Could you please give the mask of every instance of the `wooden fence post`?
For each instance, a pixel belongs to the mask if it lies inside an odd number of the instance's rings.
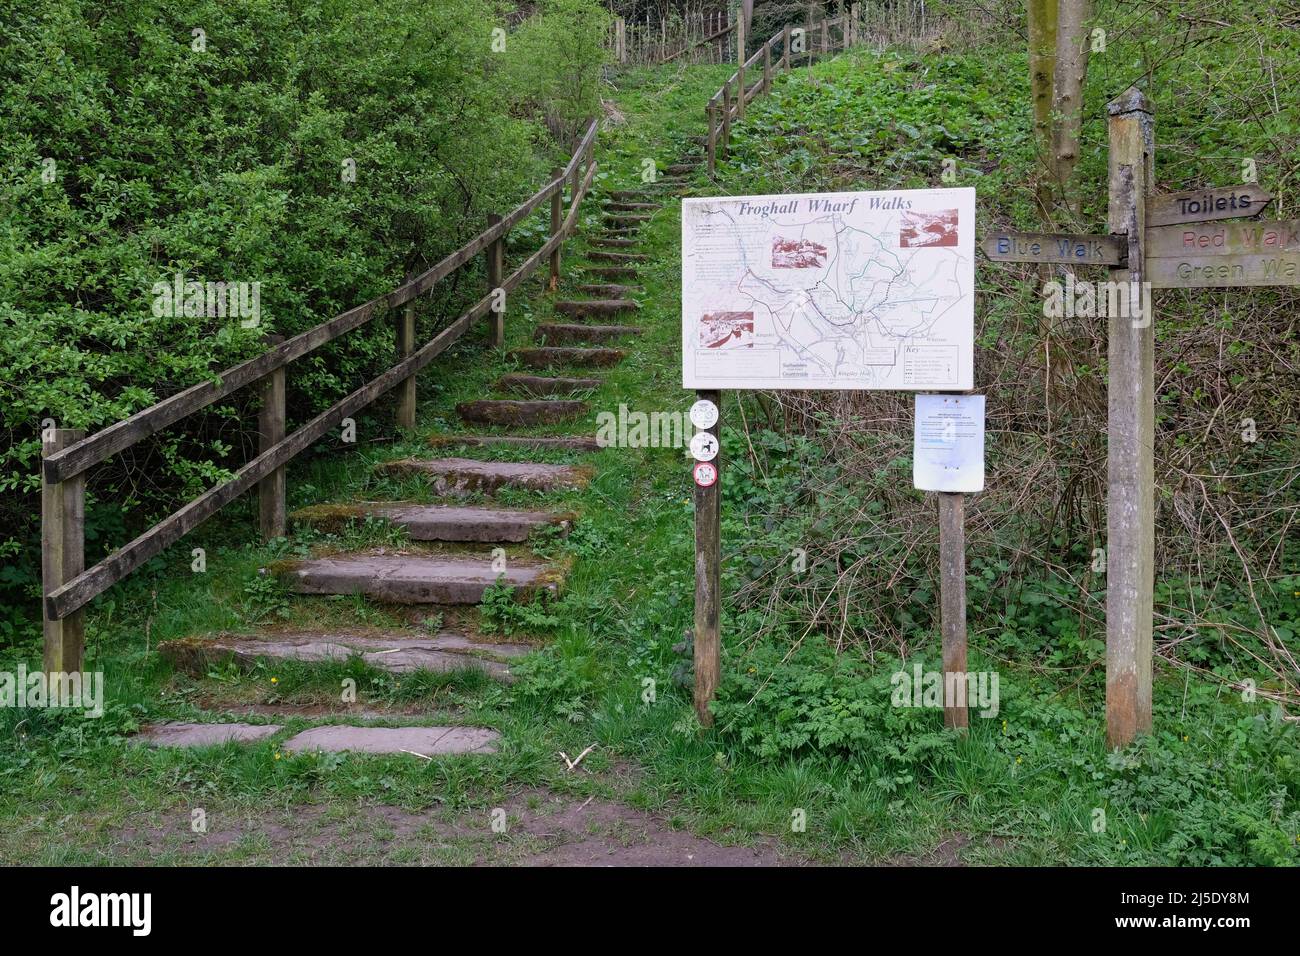
[[[716,167],[717,125],[716,107],[711,101],[706,108],[708,119],[708,131],[706,144],[707,170],[710,178],[714,178]]]
[[[84,521],[85,477],[84,473],[53,483],[42,477],[42,591],[43,598],[84,571]],[[78,610],[60,619],[52,619],[44,599],[42,605],[44,642],[43,667],[47,674],[80,672],[82,668],[84,641],[84,610]],[[47,457],[86,437],[86,430],[49,428],[42,431],[42,456]],[[51,695],[61,692],[62,682],[51,681],[48,688]]]
[[[729,153],[729,141],[732,109],[730,89],[730,81],[724,82],[723,91],[722,148],[722,152],[725,158]]]
[[[950,728],[967,728],[969,722],[966,677],[967,661],[966,606],[964,544],[964,495],[960,493],[939,492],[938,496],[940,548],[941,619],[944,692],[944,724]]]
[[[553,238],[560,235],[563,220],[561,208],[563,189],[562,179],[551,198],[551,224],[550,233]],[[557,243],[550,257],[550,286],[552,290],[557,289],[560,276],[561,252],[561,243]],[[562,168],[554,168],[552,172],[552,179],[561,177],[563,172]]]
[[[717,471],[715,480],[709,487],[694,486],[695,546],[695,596],[693,642],[694,676],[694,703],[697,716],[702,726],[711,727],[714,719],[708,707],[715,695],[720,678],[720,617],[721,599],[720,564],[722,455],[720,451],[712,462]],[[720,391],[702,390],[697,392],[697,399],[712,401],[719,409],[718,421],[706,430],[714,435],[720,445],[722,404]]]
[[[848,41],[850,45],[856,45],[859,40],[860,6],[858,2],[853,2],[850,7],[850,28],[848,36]]]
[[[282,365],[266,375],[260,382],[262,402],[258,418],[259,452],[264,453],[284,438],[286,433],[286,367]],[[286,469],[281,465],[257,483],[258,497],[259,529],[262,540],[268,541],[286,534]],[[285,340],[283,335],[270,335],[266,340],[272,347],[280,344]],[[399,317],[398,352],[402,347],[403,320]],[[398,424],[401,425],[401,404],[404,397],[399,390]],[[413,415],[414,399],[412,390],[411,408]]]
[[[401,429],[411,429],[415,428],[416,410],[416,376],[412,375],[400,383],[397,388],[397,401],[395,415],[395,425]],[[413,299],[406,304],[401,314],[396,317],[396,351],[399,360],[404,359],[415,351],[415,303]]]
[[[1146,200],[1153,182],[1154,120],[1150,103],[1141,91],[1132,88],[1108,104],[1109,166],[1108,228],[1111,233],[1127,233],[1128,259],[1126,268],[1111,269],[1110,280],[1120,284],[1120,308],[1108,319],[1108,492],[1106,561],[1107,584],[1106,703],[1108,745],[1116,748],[1128,745],[1139,734],[1150,730],[1152,722],[1152,647],[1154,563],[1154,330],[1145,283],[1144,242]]]
[[[489,294],[493,295],[493,304],[489,313],[493,347],[500,348],[504,346],[505,332],[505,309],[504,294],[497,298],[497,290],[501,288],[504,276],[504,254],[505,236],[503,235],[487,245],[485,251],[487,278]],[[490,213],[487,220],[489,228],[501,222],[504,217]]]
[[[737,119],[743,119],[745,114],[746,86],[745,74],[746,48],[746,41],[743,15],[738,14],[736,19],[737,41],[738,82]]]
[[[764,94],[770,92],[772,79],[771,56],[771,46],[769,41],[763,48],[764,55],[763,64],[763,84],[762,89]]]
[[[787,23],[783,29],[783,52],[782,61],[784,71],[788,73],[791,68],[791,57],[790,50],[792,30],[791,26]]]
[[[824,56],[830,52],[829,43],[829,35],[828,20],[824,15],[821,21],[820,53]]]

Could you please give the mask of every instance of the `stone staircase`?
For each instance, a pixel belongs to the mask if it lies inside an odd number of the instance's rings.
[[[600,232],[588,238],[585,261],[570,270],[571,294],[553,303],[556,320],[534,326],[534,346],[514,349],[506,357],[522,370],[504,374],[494,383],[492,396],[460,403],[455,410],[466,431],[431,436],[428,455],[395,460],[376,465],[376,475],[426,483],[438,502],[429,504],[403,500],[324,503],[304,508],[290,516],[295,525],[337,532],[358,519],[376,519],[402,528],[413,546],[376,548],[278,562],[262,570],[299,595],[355,595],[386,605],[477,605],[488,587],[502,581],[523,595],[560,592],[566,568],[528,552],[528,542],[542,530],[565,535],[579,516],[549,507],[502,507],[492,500],[499,492],[526,492],[540,496],[583,489],[596,473],[590,464],[485,460],[444,455],[457,449],[569,452],[579,456],[599,450],[594,437],[564,434],[509,434],[513,430],[566,426],[590,414],[589,398],[603,386],[602,372],[621,363],[644,330],[631,322],[640,309],[636,281],[649,256],[639,252],[640,233],[669,195],[677,194],[702,163],[698,143],[687,142],[689,152],[657,183],[609,191],[602,197]],[[372,666],[393,672],[477,670],[497,680],[510,681],[510,661],[534,649],[530,645],[492,642],[449,630],[436,633],[338,630],[269,632],[255,635],[217,634],[164,643],[159,650],[180,670],[202,675],[223,664],[252,668],[258,661],[329,662],[357,656]],[[310,749],[435,754],[493,752],[498,734],[487,727],[370,727],[336,724],[312,728],[281,745],[285,751]],[[174,746],[257,741],[269,736],[265,726],[224,723],[158,726],[141,735],[149,744]]]

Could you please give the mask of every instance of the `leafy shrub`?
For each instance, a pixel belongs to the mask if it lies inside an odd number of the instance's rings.
[[[498,5],[486,0],[373,0],[313,0],[287,5],[264,0],[40,4],[0,0],[0,160],[5,194],[0,231],[0,426],[9,438],[0,454],[0,552],[4,559],[0,606],[34,595],[39,563],[34,521],[40,422],[97,431],[262,350],[263,333],[293,335],[400,283],[406,271],[432,263],[482,228],[487,212],[508,208],[533,191],[562,150],[545,135],[538,99],[490,42]],[[89,488],[90,560],[126,539],[152,511],[191,497],[247,459],[256,424],[252,389],[194,416],[92,472]],[[290,418],[308,418],[392,362],[392,331],[382,316],[290,370]],[[216,315],[153,315],[154,285],[178,274],[189,280],[260,283],[261,322],[255,329]],[[589,27],[552,61],[565,75],[565,96],[553,102],[566,122],[594,101]],[[528,35],[556,37],[595,5],[588,0],[558,3],[559,28],[544,12]],[[421,318],[422,332],[456,308],[455,299]],[[345,181],[344,161],[355,163],[355,182]]]

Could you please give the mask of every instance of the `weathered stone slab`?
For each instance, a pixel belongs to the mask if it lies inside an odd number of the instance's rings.
[[[602,249],[620,249],[634,248],[640,245],[640,241],[634,238],[616,237],[597,237],[589,240],[589,245]]]
[[[535,341],[546,343],[593,342],[611,341],[630,336],[640,335],[644,331],[640,327],[623,325],[592,325],[546,323],[537,325],[534,331]]]
[[[291,520],[327,530],[338,530],[349,520],[368,517],[379,518],[405,528],[411,540],[424,541],[473,542],[525,542],[533,531],[542,526],[559,525],[564,532],[568,530],[572,516],[541,511],[494,508],[420,504],[411,502],[363,502],[359,503],[310,506],[294,512]]]
[[[556,366],[605,367],[616,365],[624,359],[626,353],[617,349],[594,349],[551,347],[513,350],[510,355],[526,367],[543,368]]]
[[[281,730],[281,725],[256,725],[241,723],[211,724],[175,722],[155,725],[142,729],[135,739],[152,746],[167,747],[203,747],[220,745],[231,742],[255,742],[274,735]]]
[[[376,470],[392,474],[420,474],[429,478],[438,492],[452,494],[479,491],[490,493],[504,487],[543,491],[562,489],[580,489],[587,484],[593,473],[589,467],[521,462],[489,462],[460,458],[439,459],[405,459],[383,463]]]
[[[406,752],[428,756],[495,753],[501,733],[490,728],[470,727],[404,727],[394,728],[333,725],[308,729],[286,741],[282,748],[287,752],[322,751],[392,754]]]
[[[555,424],[581,418],[588,413],[588,404],[578,400],[476,400],[456,405],[457,412],[465,422],[475,424],[531,426],[545,424]]]
[[[642,214],[610,213],[606,213],[603,218],[603,222],[612,226],[627,226],[636,225],[650,221],[653,216]]]
[[[260,660],[288,660],[310,663],[345,660],[356,654],[374,667],[396,673],[424,670],[443,672],[465,669],[479,669],[500,680],[511,680],[507,660],[525,655],[534,649],[529,645],[491,643],[472,640],[464,635],[446,632],[431,636],[379,632],[355,633],[331,631],[294,631],[254,635],[219,634],[206,637],[193,637],[159,644],[159,653],[179,670],[201,676],[213,666],[232,662],[242,668],[251,668]]]
[[[434,435],[427,440],[431,446],[437,448],[459,445],[472,447],[498,445],[512,447],[559,449],[587,452],[596,450],[600,448],[594,437],[560,436],[523,436],[461,434],[463,435]]]
[[[637,201],[616,200],[605,203],[603,208],[613,211],[621,211],[632,212],[640,210],[655,210],[661,207],[657,203]]]
[[[582,271],[592,276],[605,280],[615,280],[636,279],[639,273],[636,268],[629,266],[585,266]]]
[[[598,300],[557,301],[554,306],[555,312],[566,315],[578,317],[601,316],[609,316],[638,311],[640,307],[635,301],[628,299],[606,299]]]
[[[644,294],[644,289],[634,286],[615,284],[584,284],[577,287],[579,292],[608,300],[629,299],[632,295]]]
[[[549,395],[566,394],[597,389],[602,383],[600,379],[588,378],[545,377],[516,373],[512,373],[501,377],[494,385],[497,390],[512,391],[532,395]]]
[[[379,601],[401,604],[478,604],[489,586],[500,583],[513,587],[524,595],[543,590],[557,592],[560,572],[554,567],[521,564],[519,560],[508,561],[505,571],[494,570],[491,555],[363,554],[334,555],[308,560],[278,562],[270,568],[293,592],[304,594],[360,594]]]
[[[603,251],[598,250],[587,253],[587,257],[594,261],[608,262],[617,264],[621,264],[645,262],[649,260],[649,256],[644,254]]]

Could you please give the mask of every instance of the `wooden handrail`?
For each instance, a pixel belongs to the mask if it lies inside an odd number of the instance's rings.
[[[511,230],[560,189],[594,139],[599,124],[593,119],[562,176],[554,178],[497,224],[484,231],[428,269],[388,293],[353,308],[284,342],[280,345],[219,374],[216,380],[191,386],[44,459],[44,478],[53,484],[75,476],[175,422],[223,398],[368,322],[378,310],[399,307],[424,293]]]
[[[581,205],[591,188],[598,164],[590,157],[599,123],[593,118],[564,170],[508,215],[427,270],[386,294],[349,310],[221,374],[216,381],[193,386],[44,458],[43,475],[47,487],[77,478],[91,466],[242,387],[264,380],[267,375],[367,322],[379,310],[406,304],[498,241],[562,188],[586,159],[586,172],[571,198],[568,213],[558,231],[501,283],[506,292],[518,287],[574,230]],[[45,590],[43,611],[48,625],[72,616],[92,600],[258,483],[266,479],[347,418],[420,371],[491,310],[496,293],[492,290],[424,345],[293,432],[263,450],[226,481],[210,489],[95,565]]]

